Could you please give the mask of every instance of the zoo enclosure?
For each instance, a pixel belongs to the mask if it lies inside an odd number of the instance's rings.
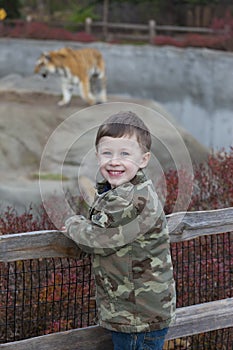
[[[181,287],[181,294],[187,288],[188,294],[192,293],[193,285],[187,287],[185,279],[192,274],[193,280],[201,278],[202,269],[206,278],[206,286],[216,291],[216,281],[208,273],[208,269],[211,270],[208,252],[211,252],[210,256],[213,264],[217,265],[217,271],[222,267],[221,272],[224,276],[221,287],[222,292],[227,292],[224,298],[218,300],[222,294],[215,295],[213,301],[205,302],[206,296],[195,305],[182,306],[178,305],[176,324],[171,326],[166,340],[196,335],[218,330],[225,329],[227,334],[220,335],[220,349],[230,349],[233,341],[232,329],[233,325],[232,313],[233,309],[232,278],[233,208],[227,208],[218,210],[197,212],[179,213],[167,215],[169,229],[172,245],[177,245],[173,253],[174,262],[185,265],[186,276],[183,272],[179,278],[177,270],[175,270],[177,285]],[[19,234],[4,235],[0,237],[0,261],[4,264],[17,263],[21,266],[23,261],[30,259],[36,259],[40,262],[44,259],[68,258],[75,259],[78,249],[74,242],[70,240],[58,231],[42,231]],[[8,343],[0,345],[0,348],[11,350],[51,349],[62,350],[66,349],[75,350],[78,343],[80,350],[111,349],[110,335],[103,329],[97,326],[93,326],[82,329],[76,329]],[[207,348],[198,345],[198,349],[212,349],[211,344],[207,344]],[[1,294],[6,293],[9,300],[9,291],[1,289]],[[30,288],[26,284],[24,278],[23,289]],[[194,263],[194,271],[187,268]],[[214,349],[219,349],[217,344],[212,344]],[[1,310],[7,311],[1,304]],[[204,259],[199,261],[201,254]],[[205,247],[200,243],[206,242]],[[87,302],[83,296],[83,303]],[[203,286],[197,285],[200,290]],[[218,343],[219,339],[215,338],[216,343]],[[16,301],[12,307],[17,306]],[[190,247],[195,247],[191,252]],[[190,304],[190,299],[185,302]],[[88,308],[90,312],[90,302]],[[196,297],[194,296],[193,303]]]

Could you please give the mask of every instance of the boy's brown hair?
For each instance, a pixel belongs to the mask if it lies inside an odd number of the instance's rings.
[[[105,120],[98,130],[95,143],[97,149],[99,142],[101,138],[106,136],[116,138],[126,136],[131,136],[136,135],[137,140],[141,148],[145,151],[150,151],[151,147],[151,135],[148,129],[144,123],[134,112],[130,111],[123,111],[110,116],[107,120]]]

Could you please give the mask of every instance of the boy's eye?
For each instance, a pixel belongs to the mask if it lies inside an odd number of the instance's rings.
[[[102,154],[106,156],[110,156],[111,154],[111,152],[109,151],[103,151]]]
[[[125,157],[125,156],[129,156],[129,153],[125,151],[121,152],[121,155]]]

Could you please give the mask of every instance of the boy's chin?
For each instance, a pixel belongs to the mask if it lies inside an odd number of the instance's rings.
[[[125,182],[123,181],[117,180],[119,181],[115,180],[116,181],[112,180],[107,181],[110,183],[112,189],[113,188],[117,187],[123,184]]]
[[[120,186],[128,182],[128,180],[124,180],[120,181],[121,180],[117,181],[109,181],[109,182],[111,186],[111,188],[115,188]]]
[[[117,183],[113,182],[115,183],[110,182],[111,188],[115,188],[121,185],[121,183]]]

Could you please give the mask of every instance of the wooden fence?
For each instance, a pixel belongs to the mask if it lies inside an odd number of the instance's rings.
[[[74,242],[66,237],[60,231],[40,231],[17,234],[5,235],[0,236],[0,261],[5,262],[38,258],[61,257],[76,257],[78,249]],[[202,333],[229,327],[233,327],[233,298],[215,301],[184,307],[177,309],[177,316],[176,321],[170,328],[166,338],[168,340]],[[91,326],[91,327],[50,334],[24,340],[12,342],[0,345],[0,349],[15,350],[39,350],[37,349],[50,350],[108,350],[112,349],[111,338],[109,332],[97,326]],[[171,242],[176,242],[187,241],[198,237],[233,231],[233,208],[227,208],[218,210],[181,213],[175,213],[167,216]]]
[[[69,28],[72,33],[85,31],[87,33],[101,40],[108,41],[112,41],[116,39],[147,42],[151,44],[155,44],[155,38],[158,33],[165,33],[170,35],[174,35],[178,33],[182,33],[185,34],[190,33],[222,35],[229,33],[229,28],[216,30],[211,28],[197,27],[174,26],[168,25],[158,25],[155,20],[152,19],[146,24],[113,23],[104,21],[100,22],[94,21],[90,18],[86,18],[85,23],[57,22],[54,21],[50,22],[45,22],[41,21],[40,23],[48,26],[48,28]],[[4,21],[0,21],[0,36],[11,36],[11,31],[14,27],[18,27],[18,35],[22,36],[26,38],[29,36],[34,38],[38,37],[36,35],[35,28],[32,30],[29,28],[33,25],[34,21],[17,20],[5,19]],[[53,37],[53,39],[59,39],[60,32],[57,33],[58,37]],[[17,33],[17,30],[14,34],[14,37]],[[52,36],[56,35],[54,31]]]
[[[176,33],[187,33],[210,34],[216,34],[214,35],[227,34],[228,30],[227,26],[224,30],[216,30],[211,28],[195,27],[176,26],[166,25],[158,25],[155,20],[151,19],[147,24],[131,24],[121,23],[99,22],[93,22],[91,18],[86,18],[85,23],[85,31],[89,34],[96,34],[96,30],[101,31],[103,35],[103,40],[109,41],[115,39],[119,39],[148,41],[151,45],[155,42],[155,38],[158,32],[165,33],[172,33],[173,35]]]

